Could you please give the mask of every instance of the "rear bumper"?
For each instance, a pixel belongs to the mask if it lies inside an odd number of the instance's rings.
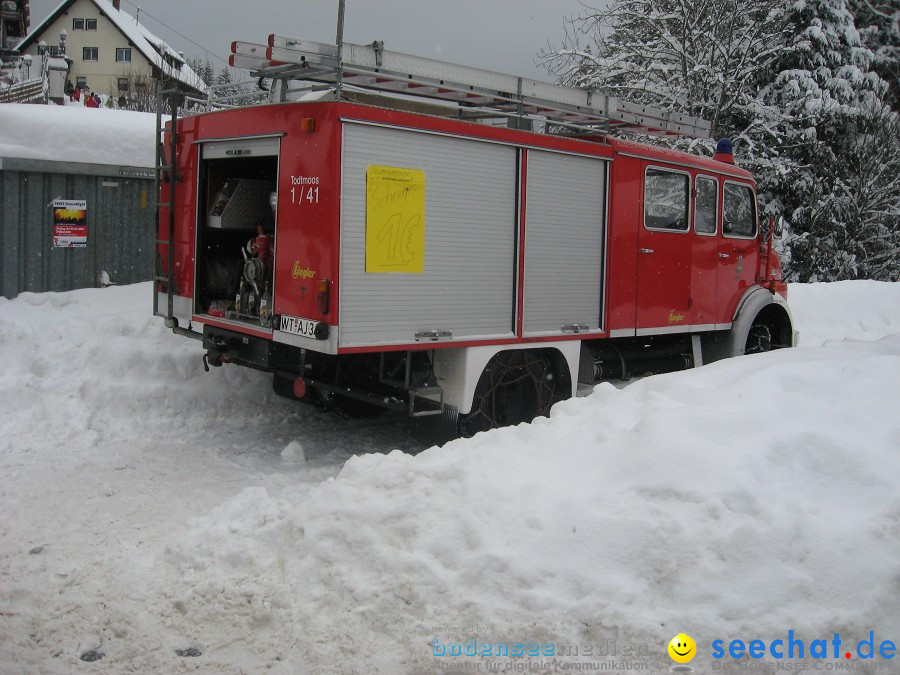
[[[216,360],[220,363],[231,363],[269,372],[273,372],[280,369],[295,371],[302,363],[302,349],[293,346],[275,342],[270,339],[258,337],[208,324],[203,326],[203,346],[211,360]]]

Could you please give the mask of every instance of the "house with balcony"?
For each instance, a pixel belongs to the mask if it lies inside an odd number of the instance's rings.
[[[0,0],[0,103],[13,102],[46,102],[49,94],[49,71],[51,64],[49,53],[46,58],[36,59],[32,56],[20,57],[15,48],[27,34],[30,25],[29,0]],[[62,65],[64,72],[67,68],[65,61],[53,61],[54,66]],[[59,85],[64,84],[64,76]]]
[[[0,58],[10,53],[13,49],[26,35],[30,24],[28,0],[0,0]]]
[[[173,79],[187,95],[205,96],[207,86],[181,55],[140,24],[137,18],[120,9],[120,0],[64,0],[49,16],[34,27],[15,47],[20,54],[37,56],[47,49],[53,57],[64,57],[69,63],[68,79],[74,84],[102,95],[124,96],[151,93],[160,77],[168,83]]]

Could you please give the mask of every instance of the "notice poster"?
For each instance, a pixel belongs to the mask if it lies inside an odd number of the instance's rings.
[[[425,238],[425,194],[426,180],[424,171],[413,169],[371,165],[367,169],[366,206],[366,273],[422,273],[424,268]]]
[[[72,248],[87,247],[88,229],[86,215],[86,200],[75,200],[57,199],[52,202],[53,214],[53,247]]]

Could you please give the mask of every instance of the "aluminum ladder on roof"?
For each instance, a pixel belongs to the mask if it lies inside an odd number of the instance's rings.
[[[289,81],[299,80],[333,87],[338,91],[347,86],[368,90],[455,102],[460,106],[490,111],[507,117],[534,118],[575,129],[609,131],[619,130],[660,135],[682,135],[703,138],[710,138],[711,123],[702,119],[628,103],[593,90],[563,86],[467,66],[385,50],[382,42],[360,45],[344,42],[339,46],[272,34],[267,45],[233,41],[229,63],[234,67],[249,69],[255,77]]]

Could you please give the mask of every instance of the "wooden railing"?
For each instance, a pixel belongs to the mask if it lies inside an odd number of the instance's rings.
[[[34,103],[45,102],[45,83],[41,78],[15,84],[5,89],[0,84],[0,103]]]

